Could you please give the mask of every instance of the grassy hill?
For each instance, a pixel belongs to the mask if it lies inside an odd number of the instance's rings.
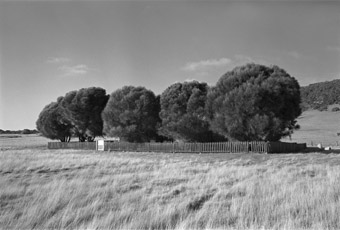
[[[312,110],[308,110],[303,112],[301,116],[297,120],[301,127],[301,129],[294,132],[290,141],[287,137],[281,141],[287,141],[307,143],[308,145],[321,143],[325,146],[335,146],[340,145],[340,135],[338,138],[337,133],[340,133],[340,112],[331,112],[332,108],[340,106],[338,105],[330,105],[326,111]]]
[[[304,111],[298,119],[298,123],[302,129],[295,131],[291,138],[292,139],[286,138],[281,141],[308,143],[307,144],[316,146],[319,142],[325,146],[336,146],[340,145],[340,135],[338,138],[337,133],[340,133],[340,112],[332,112],[332,109],[336,107],[340,107],[340,79],[336,80],[316,83],[301,88],[301,104]]]

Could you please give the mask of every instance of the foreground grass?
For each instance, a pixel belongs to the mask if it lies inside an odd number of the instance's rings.
[[[0,152],[0,228],[9,229],[43,229],[50,228],[83,229],[89,228],[112,229],[201,229],[207,228],[246,229],[340,229],[340,156],[336,155],[311,154],[283,155],[191,154],[114,153],[98,153],[91,151],[53,151],[33,150],[8,150]]]

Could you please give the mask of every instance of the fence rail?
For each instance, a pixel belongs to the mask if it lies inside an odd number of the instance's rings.
[[[221,142],[199,143],[176,143],[178,142],[170,143],[138,143],[120,142],[104,141],[104,151],[119,151],[142,152],[153,152],[176,153],[287,153],[300,151],[306,148],[306,144],[279,142]],[[97,142],[48,142],[48,149],[80,149],[97,150]]]

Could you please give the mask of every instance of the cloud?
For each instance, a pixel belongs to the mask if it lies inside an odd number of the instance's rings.
[[[259,64],[266,65],[268,66],[272,64],[272,63],[266,60],[262,57],[253,57],[245,55],[239,54],[237,56],[236,54],[234,58],[233,59],[233,66],[235,67],[240,65],[244,65],[250,63],[254,63]]]
[[[218,59],[211,59],[188,63],[181,69],[188,72],[193,72],[200,73],[206,75],[207,75],[209,71],[207,70],[212,70],[213,68],[222,67],[233,68],[237,66],[244,65],[248,63],[254,63],[266,65],[271,65],[271,63],[265,60],[261,57],[258,57],[254,58],[250,56],[239,54],[238,54],[231,58],[226,58],[226,57]]]
[[[84,75],[90,72],[91,71],[98,71],[97,69],[88,67],[87,65],[83,64],[78,64],[74,61],[69,58],[65,57],[49,57],[46,61],[46,63],[53,64],[54,67],[58,65],[57,70],[61,73],[60,76],[67,77],[77,76]]]
[[[183,82],[188,82],[199,81],[196,79],[191,78],[193,79],[187,79]]]
[[[301,58],[301,54],[295,51],[294,51],[287,52],[288,55],[296,59],[297,59]]]
[[[56,64],[66,63],[72,61],[68,58],[64,57],[51,57],[45,62],[49,63]]]
[[[81,64],[77,65],[71,66],[66,65],[59,67],[59,70],[63,72],[63,76],[76,76],[83,75],[87,74],[90,70],[90,69],[87,65]]]
[[[232,61],[228,58],[222,58],[218,59],[213,59],[203,60],[196,62],[191,62],[186,64],[182,69],[186,71],[191,72],[208,68],[214,67],[218,67],[227,65],[231,63]]]
[[[244,55],[238,54],[236,55],[235,56],[233,62],[234,63],[238,64],[239,63],[251,63],[256,61],[252,58],[252,57]]]
[[[340,52],[340,46],[328,46],[327,49],[332,51],[336,51]]]

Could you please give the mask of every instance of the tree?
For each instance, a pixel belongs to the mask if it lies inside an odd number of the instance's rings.
[[[167,88],[162,94],[160,99],[161,109],[160,116],[162,123],[160,130],[160,133],[168,137],[179,140],[199,142],[207,142],[223,140],[225,139],[219,135],[213,133],[209,128],[209,124],[205,114],[205,106],[208,87],[206,83],[201,83],[197,81],[190,81],[192,82],[176,83]]]
[[[32,133],[31,130],[27,129],[23,129],[25,130],[22,130],[21,134],[31,134]]]
[[[74,132],[78,137],[81,142],[86,141],[93,141],[96,136],[101,136],[103,128],[103,122],[101,116],[101,114],[106,105],[108,98],[104,89],[97,87],[92,87],[88,88],[83,88],[77,91],[72,91],[66,94],[64,98],[61,100],[61,104],[64,109],[64,113],[68,120],[70,120],[74,128]]]
[[[322,82],[311,84],[307,86],[303,87],[301,87],[301,95],[302,103],[304,107],[304,110],[311,109],[316,109],[322,111],[327,110],[327,106],[340,103],[340,81],[338,78],[337,80]]]
[[[268,67],[256,64],[248,64],[244,66],[237,67],[220,78],[215,87],[212,87],[208,95],[206,109],[208,113],[209,121],[213,130],[233,140],[246,141],[278,141],[282,137],[291,135],[294,129],[299,127],[296,123],[296,118],[301,114],[300,103],[300,87],[297,81],[282,69],[276,66]]]
[[[64,115],[63,109],[61,108],[59,103],[57,102],[53,102],[46,106],[45,106],[41,113],[40,112],[39,117],[36,123],[37,128],[40,133],[44,136],[50,139],[54,140],[56,139],[61,141],[62,142],[69,142],[71,138],[72,134],[72,131],[73,127],[71,123]]]
[[[104,122],[104,132],[110,136],[117,136],[126,141],[133,142],[147,142],[151,140],[156,140],[160,137],[157,134],[157,126],[160,121],[159,114],[159,101],[153,92],[142,87],[127,86],[117,90],[112,93],[108,102],[102,114],[102,118]]]

